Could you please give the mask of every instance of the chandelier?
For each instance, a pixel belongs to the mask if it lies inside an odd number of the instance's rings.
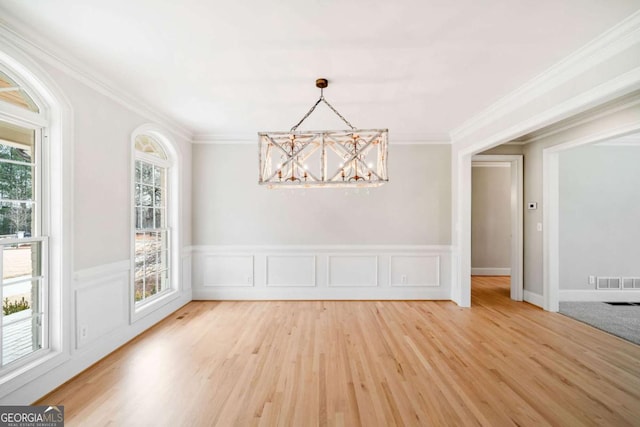
[[[316,85],[320,90],[320,97],[302,119],[287,132],[259,132],[259,184],[274,188],[341,187],[364,187],[379,186],[388,181],[387,167],[388,147],[388,129],[356,129],[324,98],[323,91],[328,85],[328,80],[320,78],[316,80]],[[309,117],[322,101],[350,128],[342,131],[297,131],[298,127]]]

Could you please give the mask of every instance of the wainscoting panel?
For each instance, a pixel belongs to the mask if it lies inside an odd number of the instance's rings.
[[[332,255],[328,255],[328,285],[334,287],[351,287],[362,286],[367,287],[378,286],[378,257],[369,255]]]
[[[311,287],[316,286],[316,257],[312,255],[266,255],[266,285],[273,287]]]
[[[370,300],[390,300],[451,299],[451,275],[452,255],[450,246],[417,246],[381,245],[337,246],[325,245],[291,246],[192,246],[192,257],[193,299],[200,300],[345,300],[351,299]],[[246,284],[250,277],[254,286]]]
[[[394,255],[390,256],[390,282],[391,286],[406,287],[435,287],[440,286],[440,255],[425,255],[413,254],[411,255]]]
[[[254,285],[254,259],[253,255],[207,255],[204,260],[204,286],[215,287],[219,286],[224,287],[250,287]]]
[[[0,386],[0,403],[5,404],[12,404],[33,402],[69,380],[191,301],[191,291],[177,292],[170,298],[160,299],[146,310],[143,316],[134,322],[130,322],[131,316],[132,289],[130,276],[132,260],[126,259],[119,261],[102,264],[73,272],[73,280],[64,286],[69,286],[69,304],[64,304],[65,309],[63,313],[62,347],[58,354],[40,364],[31,371],[16,376]],[[187,247],[183,253],[191,257],[191,248]],[[184,282],[183,286],[186,290],[192,287]],[[178,277],[189,278],[179,273]],[[183,264],[176,266],[178,271]]]
[[[182,253],[182,283],[180,284],[180,288],[186,291],[191,290],[191,285],[192,281],[191,277],[192,273],[192,260],[191,253]]]
[[[74,291],[76,328],[76,349],[80,349],[93,342],[120,328],[124,327],[128,324],[129,306],[128,302],[129,290],[129,262],[119,265],[113,264],[111,272],[106,269],[100,272],[101,276],[92,280],[87,276],[85,281],[78,282]],[[81,274],[75,277],[83,277]]]

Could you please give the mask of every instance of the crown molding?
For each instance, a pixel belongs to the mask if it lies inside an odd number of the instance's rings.
[[[640,94],[632,93],[630,95],[617,99],[612,102],[603,104],[582,114],[577,115],[549,126],[540,131],[535,132],[518,140],[506,143],[516,145],[524,145],[546,139],[554,135],[570,129],[576,127],[586,124],[593,121],[613,114],[640,104]],[[640,79],[640,72],[638,76]]]
[[[229,144],[233,145],[256,144],[258,140],[257,133],[230,133],[226,134],[218,133],[200,133],[194,135],[192,141],[195,144],[203,144],[224,145]],[[450,145],[451,143],[449,136],[445,134],[411,133],[395,133],[390,130],[389,137],[389,143],[392,145]]]
[[[391,144],[396,145],[450,145],[451,141],[450,136],[446,133],[410,133],[394,132],[390,131],[389,138]]]
[[[601,142],[594,144],[596,146],[601,146],[632,147],[640,147],[640,134],[635,133],[630,135],[624,136]]]
[[[156,110],[152,107],[115,88],[115,85],[99,73],[83,65],[69,55],[60,53],[60,49],[25,26],[21,26],[20,33],[13,28],[5,15],[0,21],[0,36],[26,53],[45,62],[123,106],[153,122],[157,123],[173,133],[190,141],[194,135],[192,131],[170,117]]]
[[[533,115],[526,119],[479,140],[471,145],[462,148],[458,151],[464,155],[487,150],[496,146],[515,140],[518,136],[530,134],[539,129],[552,125],[575,114],[580,109],[584,110],[584,106],[594,106],[594,100],[601,101],[601,100],[610,101],[618,96],[629,95],[630,91],[640,91],[640,66],[632,70],[556,105],[549,109]],[[619,129],[616,134],[620,135],[631,132],[624,129]],[[525,140],[526,145],[539,139],[536,135],[533,139]],[[590,116],[586,121],[592,120],[595,116]],[[608,115],[606,111],[600,115]],[[456,145],[454,140],[453,144],[454,150]],[[545,136],[549,135],[545,131]]]
[[[640,10],[619,23],[567,57],[549,68],[523,85],[495,102],[489,107],[450,132],[451,139],[454,143],[486,126],[518,108],[528,103],[553,89],[636,44],[640,43]]]
[[[197,133],[193,135],[192,143],[197,144],[231,144],[235,145],[250,144],[257,144],[258,138],[257,133],[252,133],[247,132],[243,133]]]

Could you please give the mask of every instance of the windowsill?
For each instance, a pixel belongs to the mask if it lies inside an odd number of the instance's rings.
[[[69,355],[62,351],[47,349],[43,349],[25,358],[24,362],[3,372],[0,373],[0,385],[3,391],[0,395],[0,398],[12,392],[41,375],[52,370],[69,359]]]
[[[159,309],[163,306],[175,300],[180,296],[180,292],[175,289],[169,289],[156,295],[140,304],[134,304],[131,315],[131,324],[136,322]]]

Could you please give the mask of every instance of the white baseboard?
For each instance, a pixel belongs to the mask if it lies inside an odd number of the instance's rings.
[[[524,291],[524,301],[539,307],[543,309],[544,303],[544,299],[543,295],[538,294],[525,290]]]
[[[312,288],[306,287],[296,288],[292,287],[282,288],[255,288],[249,287],[243,288],[239,287],[227,288],[222,287],[205,289],[199,288],[193,290],[193,300],[239,301],[237,300],[256,301],[285,300],[451,300],[450,289],[408,288],[355,287],[351,288]]]
[[[471,274],[475,276],[510,276],[511,274],[510,268],[471,268]]]
[[[559,301],[567,301],[604,302],[640,302],[640,289],[629,289],[625,290],[559,290]]]

